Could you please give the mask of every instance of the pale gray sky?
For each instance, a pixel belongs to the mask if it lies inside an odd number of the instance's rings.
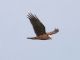
[[[80,60],[80,0],[1,0],[0,3],[0,60]],[[36,14],[46,27],[47,31],[51,31],[56,27],[58,27],[60,30],[61,31],[57,34],[53,36],[52,35],[52,40],[42,41],[35,41],[26,39],[26,37],[34,36],[35,35],[32,27],[29,21],[26,17],[27,11],[31,11],[34,14]]]

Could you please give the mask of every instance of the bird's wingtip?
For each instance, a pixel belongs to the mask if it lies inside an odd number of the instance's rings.
[[[54,29],[54,34],[58,33],[59,31],[59,29],[57,28]]]

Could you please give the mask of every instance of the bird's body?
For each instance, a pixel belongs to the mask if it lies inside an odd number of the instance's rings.
[[[33,27],[34,31],[36,35],[36,37],[27,38],[30,39],[35,39],[42,40],[46,40],[50,39],[49,35],[55,34],[60,31],[57,29],[54,30],[54,31],[46,33],[45,28],[45,27],[37,17],[38,16],[31,14],[33,13],[29,13],[28,15],[28,19],[29,19]]]
[[[52,39],[46,34],[44,34],[39,36],[28,38],[29,39],[34,39],[45,40]]]

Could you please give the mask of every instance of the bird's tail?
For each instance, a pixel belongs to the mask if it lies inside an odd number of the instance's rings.
[[[54,31],[46,33],[49,35],[55,34],[59,32],[59,29],[56,28]]]
[[[29,37],[26,39],[39,39],[36,37]]]

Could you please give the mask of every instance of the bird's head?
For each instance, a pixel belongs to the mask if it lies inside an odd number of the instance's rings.
[[[48,38],[52,40],[52,35],[48,35],[50,37]]]

